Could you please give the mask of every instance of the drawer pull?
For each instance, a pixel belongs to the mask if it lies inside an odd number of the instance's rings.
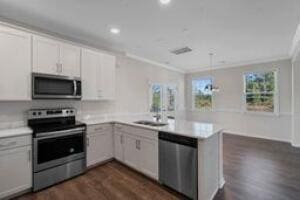
[[[89,145],[89,138],[86,138],[86,143],[88,147]]]
[[[95,131],[100,131],[104,129],[101,127],[99,128],[95,128]]]
[[[0,144],[0,147],[7,147],[16,145],[18,143],[15,141],[11,142],[10,142],[6,144]]]
[[[29,150],[28,153],[28,161],[31,162],[31,150]]]

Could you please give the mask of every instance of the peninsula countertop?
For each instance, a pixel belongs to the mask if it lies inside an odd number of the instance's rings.
[[[166,132],[193,138],[200,139],[206,139],[210,137],[215,134],[222,132],[223,128],[218,124],[198,122],[192,121],[182,120],[178,120],[170,119],[166,121],[167,125],[158,127],[154,126],[138,124],[134,123],[141,120],[154,121],[148,117],[100,117],[98,118],[90,118],[80,119],[80,121],[88,125],[102,124],[107,123],[117,123],[132,126],[138,127],[150,130]],[[27,135],[32,134],[32,130],[29,127],[25,126],[24,127],[4,129],[0,129],[0,138],[20,136],[21,135]]]
[[[148,129],[150,130],[166,132],[193,138],[200,139],[206,139],[217,133],[221,133],[223,129],[220,125],[211,123],[205,123],[192,121],[182,120],[178,120],[170,119],[166,121],[167,125],[158,127],[156,126],[137,124],[134,122],[142,120],[152,121],[154,120],[144,119],[136,119],[138,118],[132,119],[123,119],[119,118],[111,119],[106,119],[101,118],[97,119],[82,119],[81,122],[85,123],[88,125],[92,125],[104,123],[116,123],[133,126]]]

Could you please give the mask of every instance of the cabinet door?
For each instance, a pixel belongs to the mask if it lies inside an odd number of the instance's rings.
[[[5,197],[22,191],[28,189],[32,187],[32,173],[31,150],[31,146],[26,146],[28,147],[24,147],[8,150],[0,151],[0,186],[1,184],[0,191],[0,199]]]
[[[123,146],[124,150],[124,163],[131,167],[137,169],[138,171],[139,163],[139,153],[137,147],[137,142],[138,140],[133,136],[125,134],[123,134],[124,136],[124,142]]]
[[[60,43],[57,41],[42,37],[38,36],[33,36],[33,71],[35,72],[49,74],[58,74],[61,72],[60,57]]]
[[[155,179],[158,179],[158,142],[154,140],[142,139],[140,140],[139,155],[139,170],[143,173]]]
[[[98,85],[100,86],[98,93],[102,100],[103,99],[111,100],[115,99],[115,92],[116,82],[115,84],[116,78],[115,79],[116,74],[116,70],[115,72],[116,66],[116,60],[115,56],[104,54],[102,54],[101,57],[101,66],[100,77]]]
[[[90,166],[109,159],[112,158],[112,148],[113,144],[112,139],[112,133],[110,132],[105,132],[101,133],[91,134],[86,137],[88,137],[87,154],[87,166]]]
[[[27,33],[13,29],[5,27],[0,26],[0,64],[1,68],[0,79],[0,100],[31,100],[31,35]]]
[[[122,162],[124,161],[123,147],[124,139],[122,134],[117,132],[115,132],[114,135],[114,157],[118,160]]]
[[[80,49],[79,47],[63,43],[61,43],[60,48],[60,58],[61,68],[62,66],[61,74],[65,76],[78,77],[80,77],[81,68],[80,57]]]
[[[100,76],[100,61],[101,55],[97,52],[86,49],[82,49],[81,65],[82,67],[82,84],[83,100],[97,100],[99,99],[98,92],[99,87],[98,83],[98,79]]]

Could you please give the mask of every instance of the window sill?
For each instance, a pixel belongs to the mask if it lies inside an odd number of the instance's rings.
[[[194,109],[196,108],[189,110],[192,112],[213,112],[213,109]]]
[[[269,112],[265,112],[251,111],[243,111],[243,114],[250,115],[266,116],[273,117],[278,117],[281,115],[277,112],[271,112],[273,113]]]
[[[225,112],[230,113],[234,113],[248,115],[264,116],[267,117],[280,117],[281,113],[277,112],[270,113],[268,112],[259,112],[251,111],[235,110],[217,110],[211,109],[207,110],[195,109],[191,109],[188,111],[192,112],[205,113],[213,113],[222,112],[227,113]]]

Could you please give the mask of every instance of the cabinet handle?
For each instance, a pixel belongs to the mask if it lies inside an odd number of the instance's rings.
[[[123,144],[123,135],[121,135],[120,138],[120,143]]]
[[[62,64],[61,63],[57,63],[56,65],[57,67],[57,71],[56,69],[57,73],[61,73],[62,71]]]
[[[11,142],[10,142],[6,144],[0,144],[0,147],[7,147],[16,145],[18,143],[15,141]]]
[[[140,140],[136,140],[136,149],[140,150]]]
[[[63,65],[61,63],[60,65],[60,73],[62,73],[63,69]]]
[[[32,158],[31,150],[28,150],[28,161],[31,162],[31,156]]]
[[[56,72],[59,73],[59,63],[57,63],[56,66]]]
[[[89,138],[87,136],[86,141],[87,146],[89,146]]]
[[[101,127],[97,128],[95,128],[95,131],[100,131],[104,129]]]

